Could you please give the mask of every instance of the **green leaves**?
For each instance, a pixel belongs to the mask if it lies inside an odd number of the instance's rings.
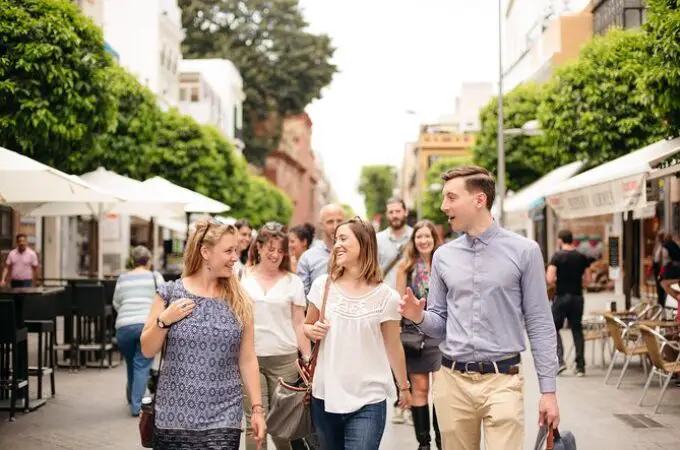
[[[358,191],[364,198],[367,219],[372,221],[376,214],[383,214],[383,226],[386,222],[384,215],[387,201],[391,198],[396,185],[397,177],[397,171],[396,167],[389,165],[368,165],[362,167],[359,182]]]
[[[574,160],[586,160],[591,167],[616,158],[656,141],[664,137],[663,125],[645,103],[643,93],[637,86],[640,75],[649,68],[647,55],[649,40],[645,32],[612,30],[606,36],[594,38],[583,50],[579,59],[560,68],[546,89],[545,96],[537,114],[545,132],[545,145],[556,150],[552,155],[560,165]]]
[[[506,163],[506,181],[508,189],[517,190],[539,178],[548,171],[556,167],[557,161],[552,161],[544,151],[541,138],[537,136],[517,136],[505,135],[504,144]],[[536,119],[539,106],[543,98],[543,91],[542,86],[532,83],[525,83],[504,96],[504,129],[520,128],[527,122]],[[498,101],[496,97],[480,112],[481,130],[477,137],[473,151],[475,164],[492,170],[497,167],[497,135]]]
[[[179,4],[183,11],[182,19],[186,34],[183,46],[184,58],[228,58],[234,63],[243,77],[246,99],[243,106],[245,151],[248,161],[262,166],[268,153],[275,149],[279,142],[283,117],[303,112],[306,106],[321,95],[321,90],[329,84],[337,68],[330,62],[334,51],[329,36],[312,34],[306,30],[308,25],[303,16],[297,0],[180,0]]]

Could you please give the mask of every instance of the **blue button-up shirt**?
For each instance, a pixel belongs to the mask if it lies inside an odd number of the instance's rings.
[[[315,239],[309,249],[302,254],[297,265],[297,275],[302,279],[306,296],[309,292],[313,281],[318,277],[327,273],[328,262],[330,255],[330,250],[324,241]]]
[[[426,335],[443,340],[440,349],[444,355],[454,361],[466,362],[499,361],[512,357],[525,350],[525,328],[530,341],[541,392],[555,392],[558,363],[556,349],[556,332],[547,295],[543,259],[537,243],[501,228],[495,223],[478,238],[465,235],[440,247],[435,253],[431,270],[427,308],[421,328]]]

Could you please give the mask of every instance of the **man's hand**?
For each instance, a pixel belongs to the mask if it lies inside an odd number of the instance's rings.
[[[399,309],[400,314],[405,318],[413,322],[418,324],[423,321],[424,315],[425,300],[419,299],[416,298],[411,288],[409,286],[406,290],[406,294],[401,298]]]
[[[539,427],[546,424],[551,428],[555,429],[559,426],[560,418],[556,393],[543,393],[539,402]]]

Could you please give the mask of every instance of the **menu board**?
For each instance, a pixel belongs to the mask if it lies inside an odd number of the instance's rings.
[[[608,238],[608,257],[609,267],[619,267],[620,263],[619,255],[620,237],[616,236],[612,236]]]

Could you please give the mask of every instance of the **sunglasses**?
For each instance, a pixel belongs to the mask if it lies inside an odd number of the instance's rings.
[[[219,226],[225,226],[228,228],[234,228],[233,225],[226,225],[220,222],[215,219],[211,219],[208,223],[204,230],[198,243],[199,246],[203,244],[205,238],[209,230],[212,225]]]

